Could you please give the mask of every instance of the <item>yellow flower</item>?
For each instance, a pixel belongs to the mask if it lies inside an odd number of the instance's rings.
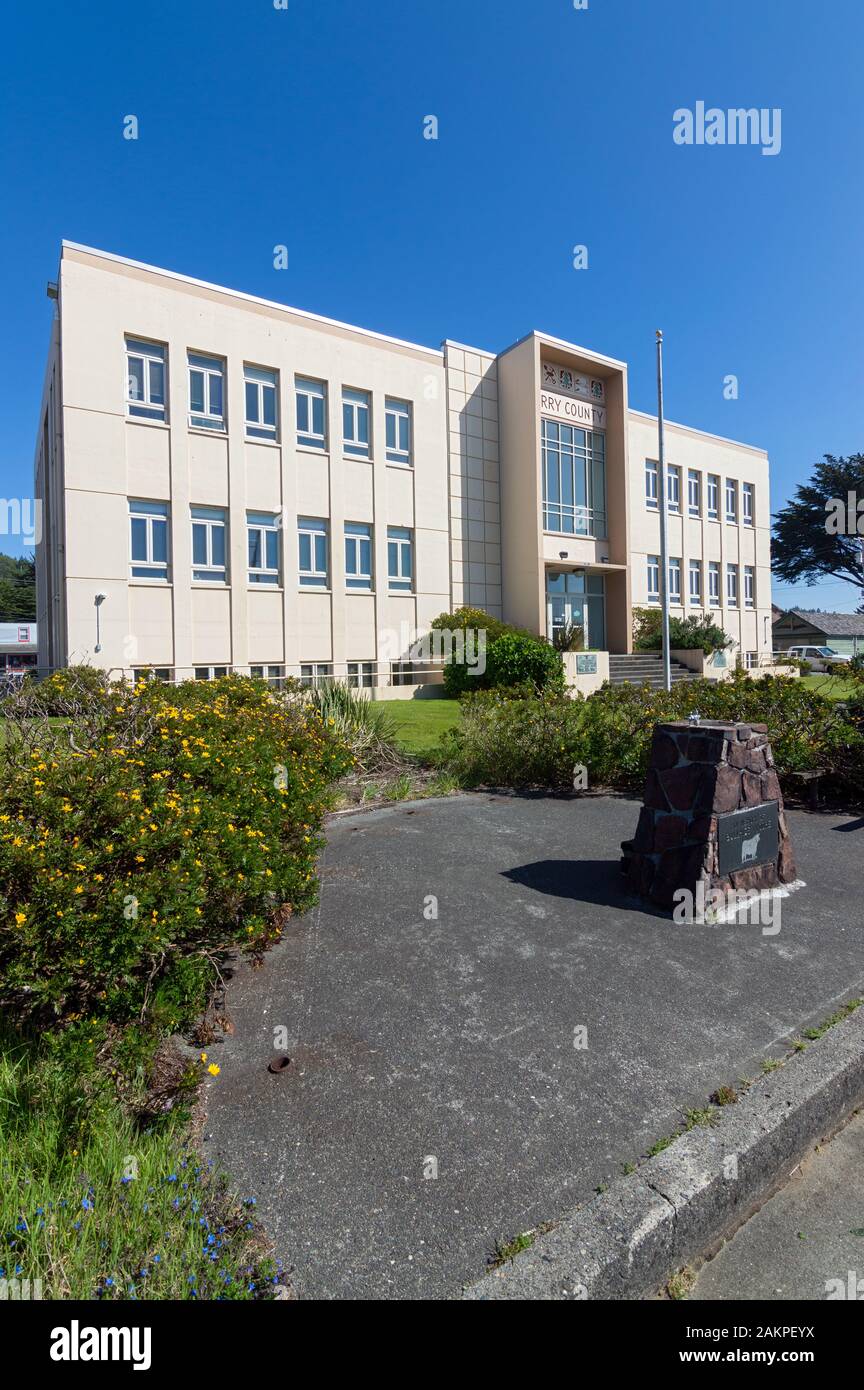
[[[207,1069],[210,1074],[214,1077],[220,1075],[220,1068],[216,1063],[211,1063]]]
[[[27,919],[25,913],[17,912],[15,917],[16,925],[21,926],[25,924]]]
[[[205,1063],[208,1059],[208,1056],[206,1052],[202,1052],[200,1055],[200,1060]]]

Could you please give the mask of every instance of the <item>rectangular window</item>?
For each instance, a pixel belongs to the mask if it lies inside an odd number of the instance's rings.
[[[280,663],[271,665],[254,665],[249,668],[251,676],[266,680],[273,689],[281,689],[284,684],[284,668]]]
[[[607,534],[605,447],[605,435],[601,432],[591,432],[544,418],[542,424],[544,530],[565,534],[605,538]]]
[[[667,494],[669,511],[680,514],[681,490],[681,470],[679,466],[669,465],[667,471]]]
[[[701,488],[700,475],[698,470],[688,469],[688,509],[690,517],[699,517],[701,514]]]
[[[750,608],[755,608],[755,571],[753,567],[749,566],[744,566],[744,597],[745,607]]]
[[[645,465],[645,497],[647,509],[658,510],[658,465],[656,461],[646,460]]]
[[[227,676],[228,672],[227,666],[205,666],[194,668],[194,677],[196,681],[206,681],[215,680]]]
[[[689,598],[691,606],[701,606],[702,602],[702,565],[700,560],[690,560],[689,565]]]
[[[280,581],[281,537],[281,527],[279,515],[248,512],[247,517],[248,579],[250,584],[278,585]]]
[[[345,453],[366,458],[370,458],[370,393],[355,390],[343,389],[342,398],[343,422],[343,448]]]
[[[660,598],[660,561],[658,556],[650,554],[647,558],[647,594],[649,602],[659,602]]]
[[[192,579],[197,582],[227,584],[227,521],[225,511],[221,509],[193,506],[191,510],[192,520]]]
[[[166,348],[162,345],[128,337],[125,341],[126,353],[126,395],[127,413],[131,416],[164,421],[166,417],[166,387],[165,372]]]
[[[387,398],[385,404],[386,456],[387,462],[398,463],[410,466],[412,462],[412,448],[411,407],[408,402]]]
[[[300,669],[300,683],[307,687],[327,685],[333,678],[333,669],[330,663],[302,663]]]
[[[328,524],[325,520],[300,518],[298,522],[299,564],[299,581],[301,586],[308,587],[327,588],[329,579]]]
[[[169,537],[168,504],[129,499],[130,527],[130,573],[132,578],[167,581],[169,576]]]
[[[670,604],[681,605],[681,587],[682,567],[680,558],[669,557],[669,600]]]
[[[732,479],[727,479],[725,486],[725,513],[726,521],[730,523],[737,523],[737,483]]]
[[[297,444],[302,446],[322,450],[326,448],[327,439],[326,418],[326,387],[323,383],[297,377],[295,382],[296,400]]]
[[[397,662],[391,664],[391,685],[396,686],[410,685],[414,684],[414,667],[412,662]]]
[[[720,566],[719,562],[709,562],[708,567],[708,599],[709,607],[718,608],[721,606],[720,595]]]
[[[388,573],[389,587],[391,591],[411,591],[413,587],[413,539],[411,530],[402,528],[388,528],[387,536],[388,542]]]
[[[224,431],[225,427],[224,402],[224,363],[221,359],[190,353],[188,355],[189,381],[189,421],[191,427]]]
[[[753,527],[754,523],[754,488],[752,484],[746,482],[742,484],[742,520],[744,525]]]
[[[372,590],[372,534],[370,525],[352,523],[345,523],[345,568],[347,589]]]
[[[738,607],[738,566],[735,564],[727,564],[726,571],[726,587],[727,605],[730,607]]]
[[[707,514],[709,519],[719,520],[719,486],[720,482],[719,475],[707,474]]]
[[[278,413],[277,396],[278,380],[276,372],[259,368],[244,364],[245,412],[246,437],[274,440],[278,438]]]
[[[133,668],[133,678],[136,683],[147,680],[157,680],[163,683],[172,683],[172,674],[170,668]]]
[[[375,684],[375,662],[347,662],[347,684],[353,688],[372,688]]]

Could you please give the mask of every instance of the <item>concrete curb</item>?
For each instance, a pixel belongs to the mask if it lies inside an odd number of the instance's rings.
[[[714,1128],[695,1128],[629,1176],[615,1180],[604,1193],[564,1217],[548,1234],[539,1237],[530,1249],[465,1289],[462,1298],[537,1300],[579,1299],[636,1300],[656,1294],[676,1271],[732,1234],[786,1179],[812,1145],[832,1133],[864,1099],[864,1005],[779,1069],[758,1079],[736,1104],[723,1108]]]

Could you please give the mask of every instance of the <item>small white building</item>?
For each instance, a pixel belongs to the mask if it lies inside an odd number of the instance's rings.
[[[660,603],[656,420],[628,407],[627,364],[535,331],[498,354],[447,340],[440,350],[415,344],[64,241],[36,455],[36,496],[42,505],[42,540],[36,556],[43,667],[86,661],[124,674],[149,668],[169,678],[209,677],[228,669],[312,680],[331,675],[372,686],[411,685],[410,646],[437,614],[467,603],[548,636],[569,620],[583,624],[586,648],[620,654],[632,650],[632,607]],[[672,423],[667,428],[670,588],[673,615],[710,613],[751,665],[771,651],[768,458],[764,451]]]
[[[23,621],[8,623],[0,623],[0,673],[10,671],[22,671],[33,668],[37,665],[38,653],[38,630],[36,622]]]

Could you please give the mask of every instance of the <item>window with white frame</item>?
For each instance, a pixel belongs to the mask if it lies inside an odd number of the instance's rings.
[[[200,666],[194,668],[194,677],[196,681],[209,681],[219,679],[228,675],[228,666]]]
[[[753,527],[754,523],[754,488],[752,484],[746,482],[742,484],[742,521],[744,525]]]
[[[360,457],[369,458],[371,437],[370,426],[370,397],[368,392],[343,388],[342,397],[343,425],[343,449],[345,453]]]
[[[658,500],[658,465],[656,461],[645,460],[645,495],[646,507],[653,510],[657,510],[659,505]]]
[[[190,427],[225,431],[224,398],[224,360],[189,352],[188,357],[189,381],[189,417]]]
[[[385,402],[385,432],[386,458],[388,462],[411,465],[412,461],[411,405],[405,401],[387,398]]]
[[[164,345],[128,337],[125,339],[126,357],[126,394],[127,414],[134,417],[163,421],[166,419],[166,349]]]
[[[280,664],[273,664],[269,665],[254,665],[250,667],[250,675],[267,681],[272,688],[279,689],[284,685],[284,666]]]
[[[391,684],[394,686],[401,686],[414,684],[414,666],[412,662],[408,661],[396,662],[391,664]]]
[[[681,587],[682,569],[681,558],[669,557],[669,600],[670,604],[681,605]]]
[[[688,512],[691,517],[699,517],[701,513],[701,482],[699,470],[688,469]]]
[[[709,607],[718,608],[721,606],[720,592],[720,563],[711,561],[708,565],[708,601]]]
[[[660,561],[657,555],[647,555],[647,596],[649,602],[660,602]]]
[[[731,607],[738,607],[738,582],[739,580],[737,564],[727,564],[726,571],[726,589],[727,605]]]
[[[372,688],[375,684],[375,662],[369,661],[365,662],[347,662],[347,684],[353,688]]]
[[[372,577],[372,533],[370,525],[355,523],[345,523],[345,560],[346,588],[371,591],[373,586]]]
[[[755,607],[755,571],[753,566],[744,566],[744,599],[745,607],[750,608]]]
[[[707,474],[707,515],[709,519],[719,520],[719,496],[720,480],[718,475]]]
[[[394,591],[411,591],[413,587],[413,535],[411,530],[403,528],[388,528],[387,537],[389,590]]]
[[[689,562],[689,599],[691,606],[701,606],[702,602],[702,564],[700,560],[691,559]]]
[[[278,433],[278,377],[275,371],[244,364],[245,412],[245,428],[247,437],[270,440],[276,440]]]
[[[671,512],[679,513],[681,500],[681,468],[670,464],[667,469],[667,489],[668,507]]]
[[[737,484],[735,480],[727,478],[725,486],[725,511],[726,521],[732,523],[737,522]]]
[[[281,526],[280,517],[276,514],[247,512],[248,578],[250,584],[278,585],[280,581],[281,537]]]
[[[327,588],[329,578],[328,547],[328,524],[326,520],[302,518],[298,520],[299,567],[299,582],[302,587]]]
[[[169,577],[169,510],[168,503],[129,499],[130,527],[130,574],[132,578],[161,581],[167,581]]]
[[[333,668],[331,663],[301,663],[300,670],[300,683],[308,687],[325,685],[333,680]]]
[[[324,450],[327,442],[326,413],[326,387],[323,383],[298,377],[295,382],[297,437],[297,442],[300,446]]]
[[[227,519],[224,509],[193,506],[191,510],[192,520],[192,576],[194,582],[227,584]]]
[[[173,683],[172,672],[170,668],[162,668],[147,667],[143,668],[133,668],[133,678],[136,684],[141,681],[148,681],[155,680],[164,683]]]
[[[744,663],[746,669],[756,669],[759,665],[759,655],[758,651],[748,651],[744,653]]]
[[[607,533],[605,436],[603,432],[585,430],[545,418],[542,422],[543,522],[545,530],[563,534],[605,537]]]

